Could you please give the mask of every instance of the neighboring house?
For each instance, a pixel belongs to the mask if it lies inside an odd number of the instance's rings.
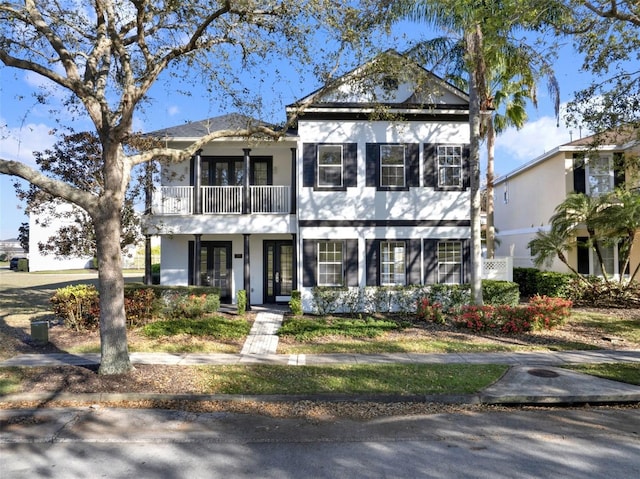
[[[528,244],[536,236],[537,230],[550,231],[550,217],[555,213],[555,209],[572,191],[594,196],[609,192],[615,188],[631,181],[637,186],[637,180],[631,174],[631,170],[620,167],[623,155],[638,155],[637,142],[622,139],[617,136],[609,135],[603,141],[600,137],[598,146],[594,146],[595,137],[588,137],[559,146],[495,181],[495,225],[500,242],[495,255],[514,256],[514,267],[534,267]],[[571,265],[581,274],[601,274],[600,267],[592,251],[585,247],[578,247],[568,252],[567,257]],[[617,246],[602,247],[606,270],[616,275],[620,273]],[[640,244],[635,244],[630,266],[632,271],[640,260]],[[554,271],[568,272],[568,268],[556,258],[550,269]],[[577,229],[577,240],[585,238],[588,232]]]
[[[161,284],[219,286],[223,301],[235,302],[237,290],[248,290],[250,304],[264,304],[289,301],[293,290],[301,291],[304,311],[310,311],[313,286],[343,286],[352,287],[469,282],[470,274],[469,112],[468,95],[416,65],[391,77],[378,74],[373,86],[361,68],[343,77],[338,88],[324,94],[321,90],[299,101],[307,105],[296,126],[277,142],[258,139],[229,138],[208,143],[191,161],[162,167],[162,184],[155,190],[152,214],[146,218],[146,233],[161,235]],[[209,131],[242,128],[252,119],[232,114],[150,133],[174,147],[185,147]]]
[[[40,249],[39,244],[48,242],[50,237],[55,237],[59,229],[64,226],[73,224],[73,220],[65,215],[65,213],[71,214],[75,207],[68,203],[61,202],[56,206],[56,210],[59,214],[53,222],[48,218],[43,218],[38,213],[30,212],[29,217],[29,272],[62,270],[75,269],[86,269],[95,267],[91,256],[74,257],[61,257],[50,253],[44,254]]]

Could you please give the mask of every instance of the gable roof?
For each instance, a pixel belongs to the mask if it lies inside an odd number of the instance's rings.
[[[154,137],[169,140],[193,140],[198,139],[207,134],[218,131],[243,129],[249,126],[261,125],[276,129],[275,126],[261,121],[251,117],[237,113],[231,113],[202,120],[184,123],[184,124],[154,131],[147,134]]]
[[[615,132],[606,132],[592,135],[563,144],[552,149],[511,171],[499,177],[494,181],[494,185],[502,183],[508,179],[525,171],[556,156],[562,152],[573,152],[578,153],[590,150],[603,151],[625,151],[633,148],[640,143],[640,140],[629,140],[629,135],[625,135]]]
[[[324,110],[352,110],[357,109],[368,111],[381,106],[394,110],[411,111],[437,110],[442,111],[449,110],[468,114],[469,98],[466,93],[421,66],[415,62],[393,50],[388,50],[367,63],[358,67],[332,82],[327,86],[322,87],[287,107],[287,111],[291,112],[303,105],[304,112]]]

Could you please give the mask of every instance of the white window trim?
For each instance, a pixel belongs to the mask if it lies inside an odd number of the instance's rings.
[[[463,185],[463,159],[464,149],[463,145],[453,144],[444,144],[436,146],[436,166],[437,184],[439,188],[461,188]],[[459,165],[441,165],[440,160],[441,157],[440,152],[440,148],[455,148],[459,149]],[[455,168],[459,168],[458,184],[452,185],[446,185],[441,183],[441,168],[446,168],[444,169],[450,170]]]
[[[404,188],[406,185],[406,179],[407,157],[406,145],[398,144],[386,144],[384,145],[380,145],[379,156],[380,160],[379,165],[380,170],[379,173],[380,177],[379,185],[380,187],[389,188]],[[402,153],[403,161],[402,165],[387,165],[386,168],[402,169],[402,176],[401,174],[402,181],[402,185],[392,185],[384,184],[383,181],[384,176],[383,173],[383,158],[384,160],[383,151],[386,148],[392,149],[395,148],[402,148]]]
[[[317,244],[317,251],[318,251],[316,268],[317,274],[317,286],[343,286],[344,281],[345,265],[345,246],[344,241],[334,240],[327,240],[325,241],[319,241]],[[340,283],[325,283],[321,282],[320,267],[321,264],[327,265],[332,264],[330,265],[340,264]],[[330,243],[339,244],[341,249],[341,261],[324,261],[324,262],[320,260],[320,246],[328,244]]]
[[[591,170],[590,164],[591,164],[590,158],[587,158],[585,162],[585,184],[586,194],[590,196],[602,195],[607,193],[613,191],[615,185],[615,181],[613,167],[613,159],[612,155],[601,154],[597,156],[597,159],[606,159],[608,162],[608,167],[609,189],[605,192],[591,192],[591,183],[590,179],[592,175]]]
[[[344,183],[344,150],[343,145],[335,144],[319,144],[317,150],[317,186],[324,188],[338,188],[343,187]],[[322,184],[320,179],[321,177],[320,172],[321,168],[338,168],[338,165],[321,165],[320,159],[321,157],[321,150],[324,148],[330,148],[340,148],[340,184]]]
[[[437,280],[438,284],[461,284],[463,279],[462,277],[463,271],[462,272],[463,260],[463,246],[462,241],[448,240],[438,241],[436,250],[437,260]],[[438,252],[441,244],[450,244],[455,243],[459,246],[460,262],[446,261],[441,262],[439,256]],[[441,280],[440,265],[444,264],[459,265],[460,267],[460,277],[458,282],[442,282]]]
[[[407,266],[406,262],[407,254],[407,245],[405,241],[397,241],[389,240],[380,242],[380,249],[379,253],[380,257],[380,286],[398,286],[407,284]],[[403,256],[402,260],[403,264],[403,277],[402,282],[396,282],[395,279],[396,275],[395,270],[396,261],[395,260],[395,248],[401,246],[403,249]],[[393,257],[393,261],[384,261],[383,249],[384,245],[388,245],[394,250]],[[393,278],[393,281],[383,281],[383,277],[384,265],[389,265],[391,271],[389,275]]]

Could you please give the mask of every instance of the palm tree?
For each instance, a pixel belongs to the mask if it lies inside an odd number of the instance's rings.
[[[607,205],[605,197],[595,197],[589,196],[583,193],[572,193],[567,196],[565,200],[556,207],[554,215],[550,219],[552,229],[568,233],[582,227],[587,231],[588,238],[587,245],[593,248],[602,271],[605,282],[609,282],[608,276],[602,254],[601,247],[604,241],[607,241],[607,237],[601,234],[603,231],[602,226],[607,224],[608,221],[603,213]]]
[[[536,237],[528,243],[533,259],[534,265],[539,268],[543,266],[550,266],[553,259],[556,257],[575,275],[583,281],[589,283],[570,263],[567,258],[565,253],[571,250],[573,246],[569,232],[565,230],[563,231],[553,228],[548,231],[544,231],[540,230],[536,233]]]
[[[449,32],[454,32],[461,43],[462,59],[461,63],[468,74],[470,141],[471,212],[472,264],[471,285],[472,301],[476,304],[482,304],[481,267],[480,197],[479,186],[479,145],[481,133],[482,116],[493,109],[493,100],[487,80],[491,78],[490,70],[499,66],[494,59],[505,59],[500,53],[510,44],[510,34],[517,30],[521,30],[530,20],[526,18],[530,12],[533,18],[540,13],[524,9],[516,2],[469,2],[465,0],[399,0],[392,5],[391,12],[401,18],[424,22]],[[504,69],[512,79],[516,72],[510,68]],[[541,21],[543,17],[539,16],[535,21]],[[504,62],[505,67],[511,63]]]
[[[486,97],[481,99],[482,116],[481,135],[487,142],[486,204],[487,220],[486,239],[487,257],[493,258],[495,253],[494,203],[494,165],[496,136],[510,127],[522,128],[527,120],[526,106],[529,101],[537,109],[537,85],[540,80],[546,77],[548,84],[548,91],[553,100],[556,117],[558,116],[560,102],[558,82],[548,61],[528,45],[520,43],[516,44],[510,42],[505,44],[499,49],[485,47],[484,60],[486,67],[485,77],[487,84],[483,89]],[[448,81],[465,91],[468,87],[468,71],[464,60],[465,50],[464,40],[447,37],[438,37],[420,42],[409,50],[407,54],[423,64],[428,64]]]

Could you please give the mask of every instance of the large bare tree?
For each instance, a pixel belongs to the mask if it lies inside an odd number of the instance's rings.
[[[210,102],[229,102],[234,106],[258,99],[245,90],[242,77],[274,57],[289,59],[291,64],[322,72],[328,71],[314,59],[328,62],[335,58],[331,54],[350,42],[368,38],[355,30],[376,24],[380,9],[367,10],[368,1],[358,2],[356,10],[349,1],[319,0],[79,0],[25,1],[0,2],[0,60],[4,66],[31,72],[59,86],[69,95],[65,105],[68,110],[87,117],[95,130],[101,146],[102,192],[96,195],[49,176],[20,162],[0,159],[0,173],[21,177],[49,194],[74,204],[85,210],[94,222],[99,272],[101,356],[100,374],[124,374],[132,369],[127,346],[120,244],[121,212],[132,167],[159,157],[172,161],[183,161],[208,142],[218,137],[261,134],[276,137],[282,133],[248,123],[244,129],[207,135],[183,150],[156,148],[127,155],[123,146],[132,133],[134,118],[148,99],[151,87],[160,80],[166,80],[165,88],[177,91],[189,89],[189,81],[198,83],[211,93]],[[311,41],[313,35],[324,35],[323,42]],[[315,43],[315,48],[327,48],[324,52],[310,52]]]

